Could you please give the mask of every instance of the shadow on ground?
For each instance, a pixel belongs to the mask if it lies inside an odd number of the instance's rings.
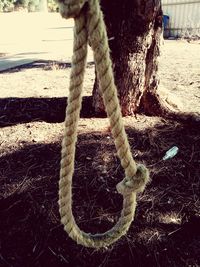
[[[67,104],[67,97],[37,98],[20,98],[0,98],[0,127],[4,127],[18,124],[23,123],[42,121],[50,123],[56,123],[63,122],[65,118],[65,112]],[[105,114],[95,114],[94,108],[92,104],[92,96],[84,96],[82,102],[82,107],[80,115],[81,118],[88,118],[94,117],[105,117]],[[200,122],[200,114],[184,113],[178,113],[172,112],[168,115],[175,120],[189,125],[194,123],[199,124]]]
[[[52,143],[27,144],[17,151],[11,151],[0,158],[1,171],[0,176],[0,183],[1,192],[0,209],[1,223],[0,227],[1,253],[0,261],[3,266],[38,266],[102,266],[156,266],[169,267],[200,266],[200,245],[199,188],[200,184],[199,177],[200,168],[199,166],[200,128],[198,124],[188,125],[166,120],[152,128],[148,127],[141,131],[135,127],[127,128],[127,131],[135,159],[146,164],[150,168],[152,181],[144,193],[139,195],[136,217],[127,235],[111,247],[98,251],[78,246],[68,238],[61,225],[58,210],[58,189],[60,150],[60,142]],[[94,232],[101,232],[110,228],[117,219],[122,202],[121,197],[117,194],[115,186],[123,177],[123,172],[116,156],[113,142],[109,132],[90,134],[81,134],[78,139],[73,187],[74,199],[74,212],[78,223],[84,230]],[[181,151],[176,158],[166,161],[160,161],[164,151],[173,145],[177,145]]]
[[[19,123],[23,123],[37,121],[43,121],[51,123],[59,122],[63,122],[65,118],[65,111],[67,104],[67,98],[63,97],[61,98],[57,98],[6,98],[0,99],[0,127],[5,127],[10,125],[14,125]],[[92,96],[84,96],[82,104],[81,117],[86,118],[90,118],[94,113],[94,109],[92,106]]]
[[[67,62],[52,60],[37,60],[31,59],[31,62],[29,63],[22,64],[17,67],[16,66],[12,68],[8,68],[5,70],[0,71],[0,75],[2,73],[11,73],[23,71],[27,69],[39,69],[52,70],[55,66],[58,70],[59,69],[71,68],[71,63]],[[31,53],[21,53],[15,56],[19,57],[22,56],[22,60],[24,55],[29,55],[45,54],[47,53],[39,52],[34,53],[36,52]],[[16,63],[16,60],[13,61],[12,58],[8,58],[10,59],[6,59],[7,62],[8,60],[11,64],[12,66],[12,62]],[[87,66],[91,66],[95,64],[94,63],[93,61],[89,61],[88,63],[87,61]],[[23,59],[26,61],[26,58]]]

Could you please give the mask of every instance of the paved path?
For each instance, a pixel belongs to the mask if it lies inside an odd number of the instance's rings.
[[[0,30],[1,34],[0,45],[0,54],[5,54],[5,56],[0,58],[0,71],[1,71],[39,60],[47,60],[70,61],[72,53],[73,37],[73,20],[66,20],[61,18],[60,14],[56,13],[30,13],[14,12],[12,13],[6,13],[0,14]]]

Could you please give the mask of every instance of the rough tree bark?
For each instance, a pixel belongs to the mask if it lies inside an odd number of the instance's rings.
[[[159,55],[159,46],[162,29],[162,13],[160,0],[114,0],[110,1],[106,0],[101,0],[101,4],[108,32],[109,42],[113,64],[115,78],[115,82],[117,86],[123,115],[132,115],[138,112],[142,111],[148,114],[161,114],[163,111],[157,92],[158,82],[157,71],[158,67],[157,58]],[[96,113],[102,113],[104,108],[97,79],[96,78],[93,90],[93,104]]]

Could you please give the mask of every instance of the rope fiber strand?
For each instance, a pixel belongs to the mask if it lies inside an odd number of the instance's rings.
[[[61,221],[65,230],[72,239],[83,246],[97,248],[106,247],[116,241],[127,232],[134,218],[136,203],[136,193],[144,190],[145,186],[149,179],[149,173],[147,169],[144,165],[137,165],[133,159],[125,130],[122,121],[121,111],[117,94],[117,90],[114,81],[106,30],[102,12],[99,4],[99,0],[58,0],[59,7],[61,15],[65,18],[73,17],[75,22],[74,31],[74,42],[72,62],[72,67],[70,79],[68,103],[66,111],[66,116],[64,130],[64,136],[62,144],[61,157],[61,163],[59,187],[59,209],[61,217]],[[108,232],[94,234],[86,233],[81,230],[76,223],[72,211],[72,180],[74,169],[75,148],[77,137],[77,130],[81,107],[83,82],[86,65],[88,43],[90,44],[94,53],[94,59],[103,99],[107,114],[109,118],[111,129],[119,159],[125,172],[125,177],[117,186],[118,192],[123,195],[123,208],[118,222]]]

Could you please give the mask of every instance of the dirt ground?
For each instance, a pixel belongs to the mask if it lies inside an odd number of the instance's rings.
[[[70,64],[43,61],[0,73],[0,189],[0,266],[26,267],[31,266],[39,267],[48,266],[97,266],[101,267],[110,266],[116,267],[127,266],[195,267],[200,266],[200,173],[200,122],[169,120],[157,117],[138,116],[123,118],[126,128],[133,154],[137,162],[145,163],[151,172],[151,180],[144,193],[138,195],[138,203],[135,220],[126,236],[112,246],[98,251],[78,246],[66,235],[61,224],[58,209],[58,187],[60,152],[70,68]],[[110,228],[117,220],[122,204],[121,196],[117,194],[116,185],[124,176],[116,154],[107,119],[94,117],[91,106],[91,93],[94,80],[94,66],[91,62],[87,67],[86,79],[84,89],[84,99],[79,128],[73,185],[73,209],[77,222],[86,232],[102,232]],[[172,108],[186,113],[193,112],[198,117],[200,113],[200,44],[180,41],[168,41],[163,45],[159,73],[161,82],[159,92]],[[165,161],[161,160],[166,151],[174,145],[178,146],[180,152],[173,159]]]
[[[160,76],[160,81],[159,92],[163,97],[171,106],[184,112],[200,112],[200,52],[200,41],[192,43],[187,43],[189,42],[181,40],[173,41],[165,40],[164,44],[161,48],[161,53],[159,70]]]

